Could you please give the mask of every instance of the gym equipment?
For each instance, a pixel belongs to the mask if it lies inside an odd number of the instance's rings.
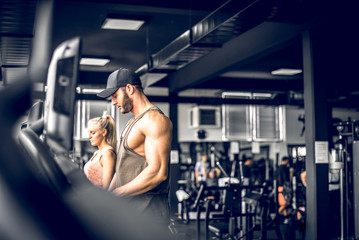
[[[179,188],[176,192],[176,196],[178,201],[178,217],[183,223],[188,224],[190,220],[189,216],[189,212],[188,199],[190,198],[190,194],[189,194],[185,191],[185,187],[184,187],[187,183],[187,181],[185,180],[179,180],[178,182]]]
[[[257,227],[257,216],[259,216],[259,228],[261,232],[262,239],[266,239],[267,233],[267,221],[269,202],[268,193],[269,195],[267,184],[260,186],[245,186],[233,183],[226,186],[218,187],[206,187],[204,184],[200,190],[195,203],[193,207],[197,208],[197,239],[201,240],[201,224],[200,213],[204,211],[205,213],[205,239],[210,239],[210,235],[217,239],[242,239],[246,236],[246,239],[253,239],[253,232]],[[220,201],[216,201],[211,195],[204,196],[204,191],[221,191]],[[250,190],[242,198],[241,194],[243,189]]]
[[[353,181],[354,197],[353,202],[354,200],[354,237],[355,239],[359,239],[359,122],[355,121],[357,122],[353,122],[353,148],[352,146],[353,152]]]
[[[202,184],[193,207],[197,209],[197,239],[200,240],[201,236],[200,213],[205,210],[205,238],[209,239],[210,235],[217,239],[253,239],[253,231],[257,228],[256,220],[255,220],[258,214],[260,217],[260,228],[262,239],[266,239],[268,210],[269,204],[269,187],[267,181],[265,184],[256,186],[246,186],[240,183],[238,179],[235,184],[224,170],[220,163],[216,161],[216,165],[222,170],[226,180],[224,185],[213,187],[209,187],[204,184]],[[205,192],[220,192],[220,198],[217,202],[213,195],[207,194],[206,196]],[[247,190],[247,192],[242,198],[242,191]]]
[[[357,191],[357,183],[359,179],[357,175],[359,167],[358,162],[358,121],[352,121],[350,118],[346,121],[337,122],[333,124],[336,130],[336,135],[333,136],[333,147],[331,150],[331,155],[329,167],[329,170],[333,179],[335,171],[338,179],[337,184],[339,189],[340,227],[340,239],[347,239],[354,235],[355,235],[356,239],[359,235],[358,213],[358,207],[357,203],[359,199],[359,195]]]
[[[168,227],[154,223],[149,217],[143,216],[127,201],[96,187],[89,182],[81,169],[76,166],[67,155],[72,145],[71,127],[73,129],[72,118],[60,125],[55,122],[62,118],[63,114],[59,118],[53,117],[56,112],[52,114],[45,114],[44,118],[49,117],[49,119],[40,119],[29,126],[21,129],[18,136],[19,144],[16,144],[10,132],[15,122],[24,112],[29,105],[30,87],[19,83],[15,88],[8,87],[6,93],[0,92],[0,105],[1,131],[11,138],[5,144],[1,144],[0,168],[1,172],[0,181],[1,189],[6,189],[6,196],[8,200],[12,199],[11,207],[4,205],[1,209],[11,209],[4,215],[4,219],[9,219],[11,228],[6,227],[6,233],[0,233],[0,238],[25,239],[119,239],[172,239]],[[51,68],[48,73],[54,75],[61,84],[55,84],[54,95],[60,97],[60,103],[68,101],[60,93],[56,94],[56,88],[70,87],[65,91],[75,92],[75,85],[69,82],[72,78],[64,79],[60,76],[75,76],[75,73],[57,71],[59,68]],[[73,103],[65,106],[54,107],[46,111],[56,111],[63,113],[70,119],[74,116],[66,110],[71,111]],[[72,45],[65,42],[62,46],[68,50]],[[1,230],[8,224],[7,220],[1,223]],[[14,226],[13,215],[19,220]],[[24,76],[21,80],[27,83],[28,77]],[[31,235],[28,230],[29,226],[33,228]],[[61,56],[68,58],[67,54],[62,53]],[[62,130],[63,134],[55,135]],[[51,137],[45,135],[50,132]]]

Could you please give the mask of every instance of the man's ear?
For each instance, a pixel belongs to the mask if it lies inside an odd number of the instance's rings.
[[[128,95],[132,95],[134,92],[134,86],[130,84],[127,84],[126,87],[126,91]]]

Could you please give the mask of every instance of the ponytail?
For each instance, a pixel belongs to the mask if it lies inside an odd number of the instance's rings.
[[[115,121],[111,115],[110,115],[107,114],[102,117],[100,117],[94,118],[89,120],[88,125],[92,125],[97,127],[99,129],[103,130],[107,130],[107,133],[105,137],[106,142],[115,149],[116,149],[117,142],[116,137],[116,125]]]
[[[116,125],[115,121],[112,116],[108,115],[106,115],[105,118],[106,119],[108,123],[106,139],[106,142],[110,145],[115,149],[116,149],[117,140],[116,131]]]

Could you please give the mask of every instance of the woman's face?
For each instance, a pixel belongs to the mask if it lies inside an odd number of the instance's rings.
[[[99,146],[104,140],[105,142],[105,131],[103,130],[101,130],[93,126],[89,126],[88,128],[89,136],[90,141],[92,146]]]

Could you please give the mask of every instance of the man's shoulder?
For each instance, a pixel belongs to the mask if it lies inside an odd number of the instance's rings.
[[[155,110],[153,111],[151,110],[144,115],[140,121],[139,120],[138,128],[144,135],[153,134],[157,135],[158,134],[162,135],[163,134],[171,133],[172,131],[172,123],[169,118],[160,112]]]
[[[154,110],[149,111],[144,115],[143,119],[146,121],[143,121],[149,123],[154,124],[171,124],[171,122],[170,120],[161,110],[157,109],[152,109]]]

